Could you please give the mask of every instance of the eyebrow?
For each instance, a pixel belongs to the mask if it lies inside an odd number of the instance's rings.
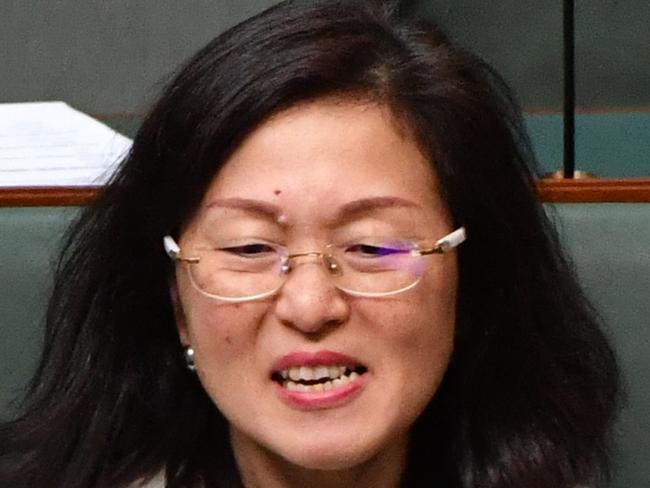
[[[282,213],[279,207],[271,203],[259,200],[240,198],[223,198],[221,199],[215,199],[209,202],[206,208],[212,208],[216,207],[240,210],[259,215],[272,220],[277,220]]]
[[[377,210],[399,207],[413,208],[420,209],[420,205],[410,200],[404,198],[393,196],[380,196],[374,197],[363,198],[346,203],[337,212],[334,220],[338,222],[347,222],[362,214]]]
[[[362,214],[377,210],[399,207],[412,208],[418,209],[422,206],[412,201],[401,197],[393,196],[379,196],[358,199],[345,204],[337,211],[332,220],[334,223],[344,223],[352,220]],[[240,198],[223,198],[211,200],[205,208],[212,208],[217,207],[241,210],[247,212],[259,215],[270,220],[277,221],[283,212],[277,205],[264,201],[252,199]]]

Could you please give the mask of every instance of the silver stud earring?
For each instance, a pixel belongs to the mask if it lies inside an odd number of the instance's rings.
[[[191,346],[185,346],[183,349],[183,353],[186,364],[186,367],[191,371],[196,371],[194,356],[195,353],[194,350]]]

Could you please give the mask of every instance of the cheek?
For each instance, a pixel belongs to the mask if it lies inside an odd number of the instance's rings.
[[[438,389],[447,369],[453,348],[454,332],[454,306],[444,306],[438,301],[421,301],[412,296],[411,300],[403,299],[388,302],[380,308],[376,305],[368,304],[364,320],[368,325],[366,343],[375,351],[373,364],[377,380],[374,393],[378,405],[382,403],[387,406],[385,410],[394,413],[393,421],[399,431],[407,431],[426,408]]]
[[[255,330],[255,324],[259,315],[249,308],[242,307],[241,304],[222,304],[208,300],[201,299],[185,305],[185,326],[190,345],[194,348],[197,367],[204,370],[219,369],[230,364],[237,358],[245,358],[254,346]]]
[[[180,335],[197,351],[206,351],[214,349],[225,348],[225,354],[229,348],[236,348],[243,338],[236,332],[244,330],[234,318],[242,318],[242,303],[221,303],[207,298],[199,294],[192,285],[187,274],[184,269],[180,269],[176,276],[177,282],[177,299],[181,308],[177,312],[177,325]],[[201,354],[197,354],[197,360],[203,359]]]
[[[455,328],[456,314],[456,293],[455,286],[421,286],[414,295],[405,298],[404,302],[397,303],[387,308],[384,321],[385,326],[396,342],[412,351],[432,351],[448,349],[452,347]],[[424,281],[421,285],[428,285]]]
[[[391,321],[395,325],[391,329],[390,339],[400,360],[403,367],[411,376],[409,380],[431,375],[440,377],[444,372],[453,348],[455,324],[455,314],[452,307],[442,309],[435,307],[411,307],[400,314],[394,314]]]
[[[195,351],[195,363],[198,376],[204,389],[218,408],[224,413],[230,411],[229,403],[243,401],[241,394],[241,380],[245,372],[254,370],[255,366],[257,345],[257,325],[263,315],[256,312],[254,307],[241,307],[235,304],[220,304],[204,300],[203,303],[194,303],[186,316],[187,328],[189,340]]]
[[[452,306],[450,310],[443,308],[430,309],[428,314],[416,314],[412,319],[415,333],[402,335],[402,362],[404,360],[403,379],[405,386],[402,408],[414,419],[420,415],[435,395],[446,373],[454,347],[455,315]]]
[[[386,307],[385,313],[374,314],[376,321],[369,321],[379,326],[374,329],[381,332],[384,352],[381,361],[382,369],[390,371],[392,377],[400,387],[395,389],[400,391],[403,399],[410,398],[416,404],[423,407],[422,402],[426,403],[435,392],[445,373],[453,350],[455,331],[455,292],[453,288],[449,291],[439,290],[435,293],[422,289],[420,294],[402,302],[396,302]]]

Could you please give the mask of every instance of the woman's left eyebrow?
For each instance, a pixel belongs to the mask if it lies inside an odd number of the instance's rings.
[[[422,209],[420,205],[410,200],[401,197],[393,196],[379,196],[363,198],[346,203],[337,211],[333,221],[340,223],[348,222],[361,215],[372,211],[390,208],[396,208],[400,207]]]

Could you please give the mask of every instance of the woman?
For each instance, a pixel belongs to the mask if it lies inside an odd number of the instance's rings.
[[[219,36],[184,66],[147,117],[117,175],[70,231],[57,273],[57,282],[48,312],[45,349],[21,418],[1,427],[2,486],[112,487],[116,486],[251,487],[337,486],[552,487],[598,486],[608,480],[610,431],[618,403],[617,363],[594,314],[580,290],[535,193],[532,157],[516,105],[499,77],[483,62],[450,43],[435,26],[396,19],[362,2],[328,1],[284,2]]]

